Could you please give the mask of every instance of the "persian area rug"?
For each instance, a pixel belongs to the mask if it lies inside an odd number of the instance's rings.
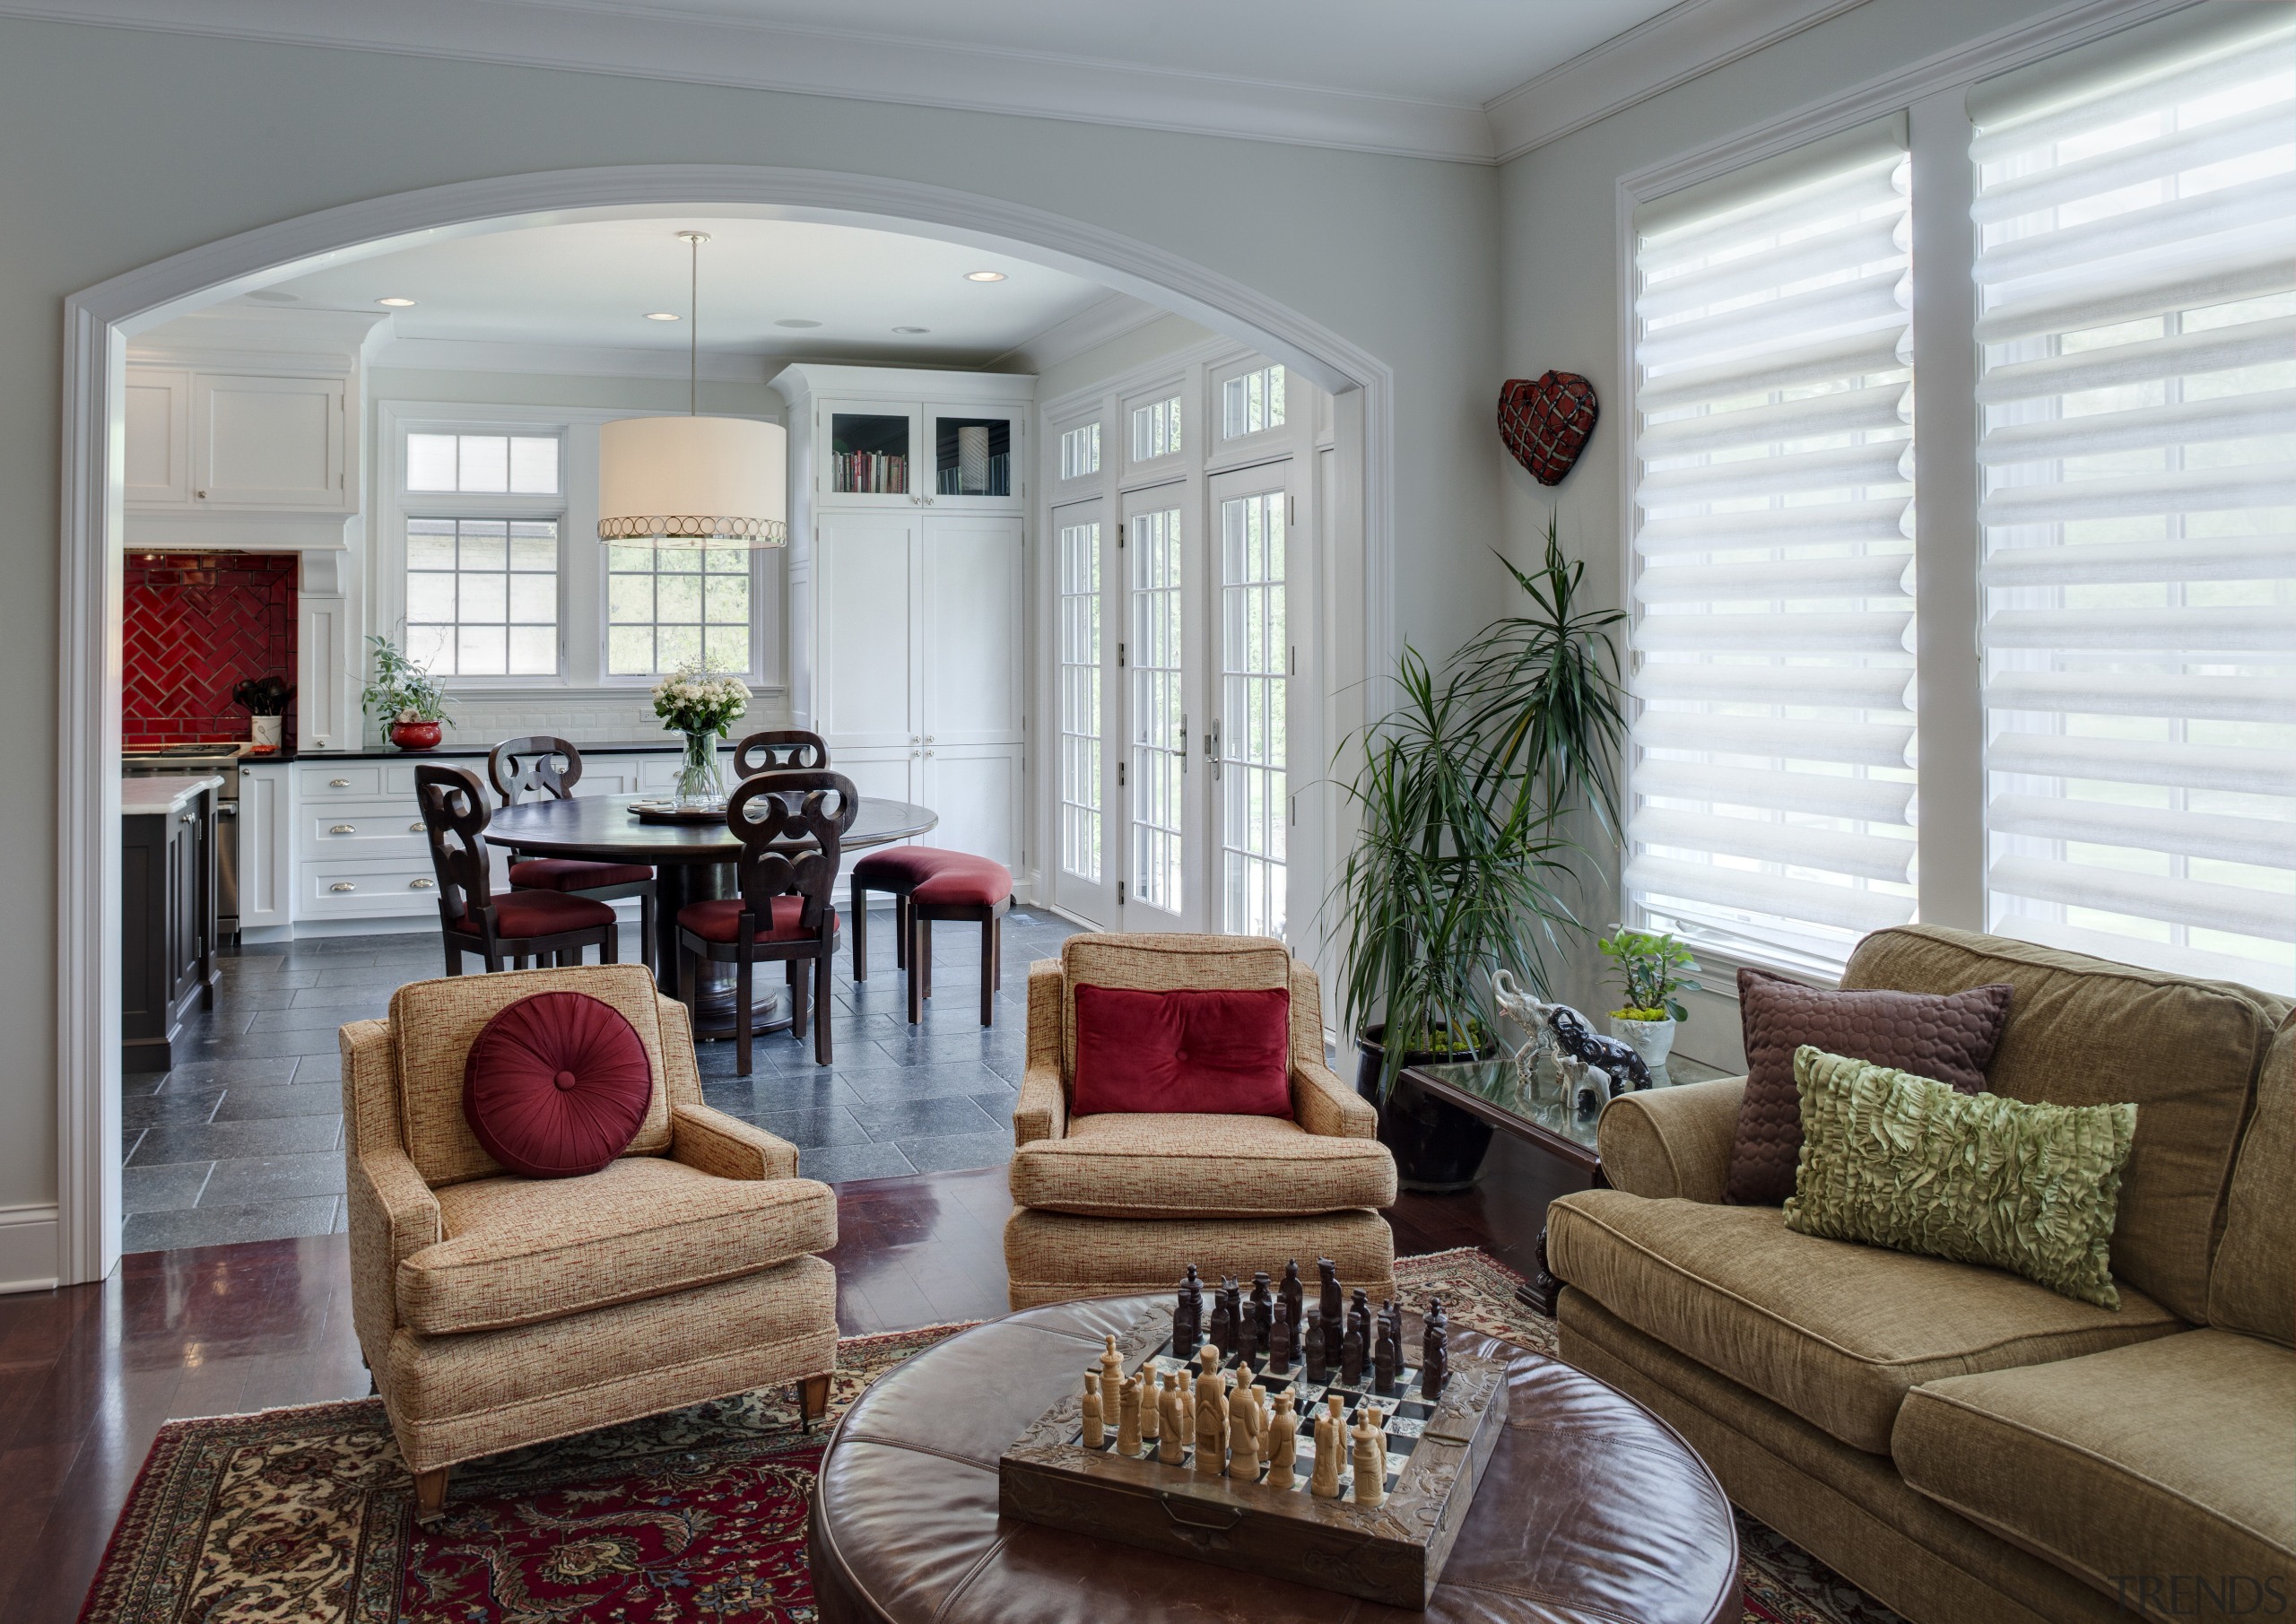
[[[205,1624],[227,1620],[344,1624],[812,1624],[815,1615],[805,1558],[806,1506],[828,1426],[805,1433],[789,1394],[769,1389],[468,1463],[455,1471],[445,1518],[428,1530],[413,1523],[412,1486],[377,1399],[170,1423],[162,1428],[117,1524],[82,1614],[83,1624]],[[1903,1624],[1897,1616],[1759,1524],[1739,1517],[1747,1624]],[[1554,1326],[1514,1298],[1520,1279],[1483,1253],[1465,1249],[1397,1261],[1397,1283],[1413,1307],[1439,1294],[1453,1322],[1552,1353]],[[842,1341],[829,1412],[834,1420],[878,1375],[962,1327],[952,1325]]]

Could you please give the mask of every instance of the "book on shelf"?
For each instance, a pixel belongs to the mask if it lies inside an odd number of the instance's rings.
[[[839,493],[904,494],[909,491],[907,460],[904,456],[869,452],[839,453],[833,456],[835,488]]]

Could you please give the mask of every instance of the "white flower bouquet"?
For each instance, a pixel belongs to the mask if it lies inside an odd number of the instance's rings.
[[[691,735],[726,736],[731,723],[744,714],[752,693],[738,677],[701,660],[688,662],[658,683],[653,690],[655,714],[665,719],[665,728]]]

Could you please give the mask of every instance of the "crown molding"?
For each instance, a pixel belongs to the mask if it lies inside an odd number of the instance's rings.
[[[685,379],[689,375],[689,358],[685,352],[620,346],[568,345],[516,342],[400,337],[380,347],[368,363],[374,368],[468,372]],[[700,378],[711,382],[764,385],[790,357],[718,352],[699,357]]]
[[[1479,107],[1016,51],[936,44],[654,9],[640,14],[581,0],[0,0],[0,16],[448,58],[1059,119],[1458,161],[1492,162],[1491,124]]]
[[[1037,374],[1161,317],[1170,312],[1118,292],[1043,330],[987,363],[987,370],[1014,369]]]

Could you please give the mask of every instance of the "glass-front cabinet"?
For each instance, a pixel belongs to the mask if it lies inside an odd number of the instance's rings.
[[[1022,421],[1011,413],[969,405],[927,407],[926,416],[932,429],[932,478],[926,492],[938,499],[964,499],[968,507],[979,500],[1004,504],[1020,497],[1018,449],[1023,429]]]
[[[825,502],[839,505],[858,501],[907,500],[930,485],[930,473],[920,482],[915,466],[920,414],[915,408],[876,403],[823,402],[821,410],[822,433],[819,437],[822,457],[818,488]]]

